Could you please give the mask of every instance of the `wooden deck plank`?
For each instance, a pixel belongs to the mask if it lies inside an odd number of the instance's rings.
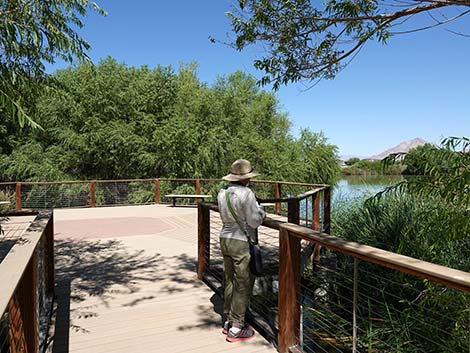
[[[248,342],[228,343],[221,331],[221,300],[203,283],[196,277],[197,237],[197,213],[195,208],[172,208],[165,205],[122,207],[92,210],[57,210],[55,216],[56,221],[57,287],[58,303],[56,324],[56,332],[62,332],[62,337],[55,337],[52,353],[158,352],[171,353],[226,352],[236,353],[277,352],[260,334]],[[109,237],[113,230],[109,229],[110,221],[119,217],[144,220],[151,218],[160,219],[172,228],[160,232],[156,229],[154,234],[134,234],[129,231],[126,236]],[[67,234],[67,221],[82,221],[81,227],[86,227],[87,219],[94,220],[89,224],[96,227],[100,218],[107,219],[106,238],[80,237],[76,231]],[[86,234],[100,234],[95,230],[90,232]],[[63,329],[63,325],[69,326],[67,331]],[[62,330],[57,329],[62,324]]]

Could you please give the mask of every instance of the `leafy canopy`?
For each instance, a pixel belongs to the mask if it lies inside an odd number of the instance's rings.
[[[386,167],[391,164],[404,157],[405,163],[410,163],[412,168],[419,171],[422,175],[406,179],[402,182],[384,191],[384,193],[392,191],[401,191],[405,190],[410,193],[420,196],[432,196],[437,197],[452,206],[460,207],[465,213],[469,213],[470,207],[470,139],[466,137],[450,137],[443,140],[440,146],[425,145],[408,153],[399,153],[391,155],[384,160]]]
[[[89,44],[75,32],[75,28],[83,27],[82,19],[90,8],[104,15],[106,14],[96,3],[86,0],[6,0],[0,2],[0,114],[15,117],[21,126],[28,124],[32,126],[38,126],[31,118],[28,111],[39,92],[41,84],[47,79],[44,62],[53,63],[58,57],[70,63],[75,58],[81,61],[88,59],[85,51],[89,48]]]
[[[263,48],[261,58],[255,60],[255,67],[265,72],[265,76],[260,80],[262,84],[272,83],[276,90],[280,85],[304,79],[311,81],[322,79],[333,79],[338,73],[359,51],[368,40],[376,40],[384,44],[391,35],[424,29],[447,23],[470,12],[466,8],[470,6],[470,0],[414,0],[408,1],[394,0],[390,1],[380,0],[327,0],[323,2],[307,0],[239,0],[237,5],[228,14],[236,37],[232,45],[239,50],[256,43]],[[424,12],[429,13],[431,22],[418,28],[394,28],[401,26],[415,15]],[[442,9],[452,7],[456,12],[455,16]]]
[[[220,177],[226,174],[231,163],[238,158],[247,158],[267,178],[327,183],[332,182],[339,176],[336,146],[330,144],[323,134],[304,130],[298,139],[292,135],[290,122],[285,113],[281,112],[274,94],[261,90],[253,77],[241,72],[222,77],[210,86],[197,78],[195,65],[184,65],[176,72],[170,67],[129,67],[109,57],[96,65],[84,62],[76,67],[58,71],[54,76],[54,86],[49,85],[36,102],[34,119],[45,128],[21,134],[10,124],[0,122],[0,132],[10,133],[11,138],[0,141],[0,180],[30,180],[101,179],[172,177]]]

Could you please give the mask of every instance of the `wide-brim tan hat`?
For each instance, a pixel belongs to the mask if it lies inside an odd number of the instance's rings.
[[[229,181],[238,181],[247,179],[255,177],[259,175],[253,168],[251,164],[248,160],[239,159],[232,163],[230,173],[222,178],[223,179]]]

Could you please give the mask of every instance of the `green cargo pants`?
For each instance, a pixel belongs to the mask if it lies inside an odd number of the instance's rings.
[[[224,313],[233,326],[240,327],[244,326],[246,308],[247,309],[252,292],[255,278],[251,273],[249,264],[250,260],[249,243],[245,241],[221,238],[220,243],[224,261]]]

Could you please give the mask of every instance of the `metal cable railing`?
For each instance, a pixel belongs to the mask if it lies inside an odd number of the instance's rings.
[[[40,184],[31,184],[23,183],[21,190],[21,202],[22,208],[29,209],[49,209],[56,208],[79,207],[85,207],[89,205],[89,201],[90,185],[87,183],[74,183],[58,184],[54,183]]]
[[[294,307],[300,308],[301,315],[300,324],[301,329],[293,331],[292,340],[287,342],[287,347],[296,344],[303,352],[391,352],[469,352],[470,346],[470,274],[436,265],[322,234],[288,226],[287,234],[291,241],[297,242],[300,238],[324,245],[320,261],[310,265],[293,286],[299,288]]]
[[[137,205],[150,204],[155,202],[154,180],[151,179],[147,180],[136,180],[108,181],[95,181],[95,205],[98,206],[123,205]]]
[[[299,285],[301,292],[298,304],[302,309],[302,324],[303,330],[297,339],[304,352],[324,351],[329,352],[367,352],[371,351],[386,352],[466,352],[470,346],[470,317],[468,313],[470,296],[462,292],[383,267],[379,267],[367,261],[360,261],[337,251],[325,250],[319,264],[308,268]]]
[[[214,202],[217,197],[217,193],[226,182],[221,179],[205,179],[158,178],[152,179],[99,180],[83,181],[31,182],[0,182],[0,201],[10,201],[8,206],[1,205],[1,210],[8,209],[41,209],[79,207],[89,207],[119,205],[136,205],[166,203],[171,203],[172,199],[165,196],[169,194],[211,195]],[[316,184],[281,182],[258,180],[253,180],[250,187],[255,191],[260,198],[268,199],[279,198],[288,198],[303,193],[316,187],[325,187],[325,185]],[[287,204],[277,202],[273,211],[277,214],[287,214]],[[311,212],[312,208],[307,201],[303,201],[301,207],[307,212]],[[182,204],[194,204],[194,199],[181,199],[177,201]],[[307,214],[304,222],[309,222]]]
[[[261,313],[252,319],[262,330],[268,327],[267,336],[274,335],[280,352],[390,352],[415,353],[470,352],[470,274],[331,236],[324,232],[329,229],[329,198],[329,189],[315,192],[305,208],[293,206],[287,217],[299,221],[300,225],[286,223],[284,218],[267,219],[259,230],[259,240],[268,264],[267,279],[259,279],[261,289],[255,287],[251,308],[256,313]],[[217,283],[214,287],[220,291],[222,287],[223,268],[220,251],[216,248],[221,224],[216,206],[204,203],[199,205],[199,230],[198,234],[199,254],[198,277],[207,281],[215,272]],[[311,215],[309,219],[302,218],[301,212]],[[292,209],[298,210],[297,218],[292,213]],[[302,202],[303,198],[297,196],[297,201]],[[205,245],[210,238],[210,248]]]

